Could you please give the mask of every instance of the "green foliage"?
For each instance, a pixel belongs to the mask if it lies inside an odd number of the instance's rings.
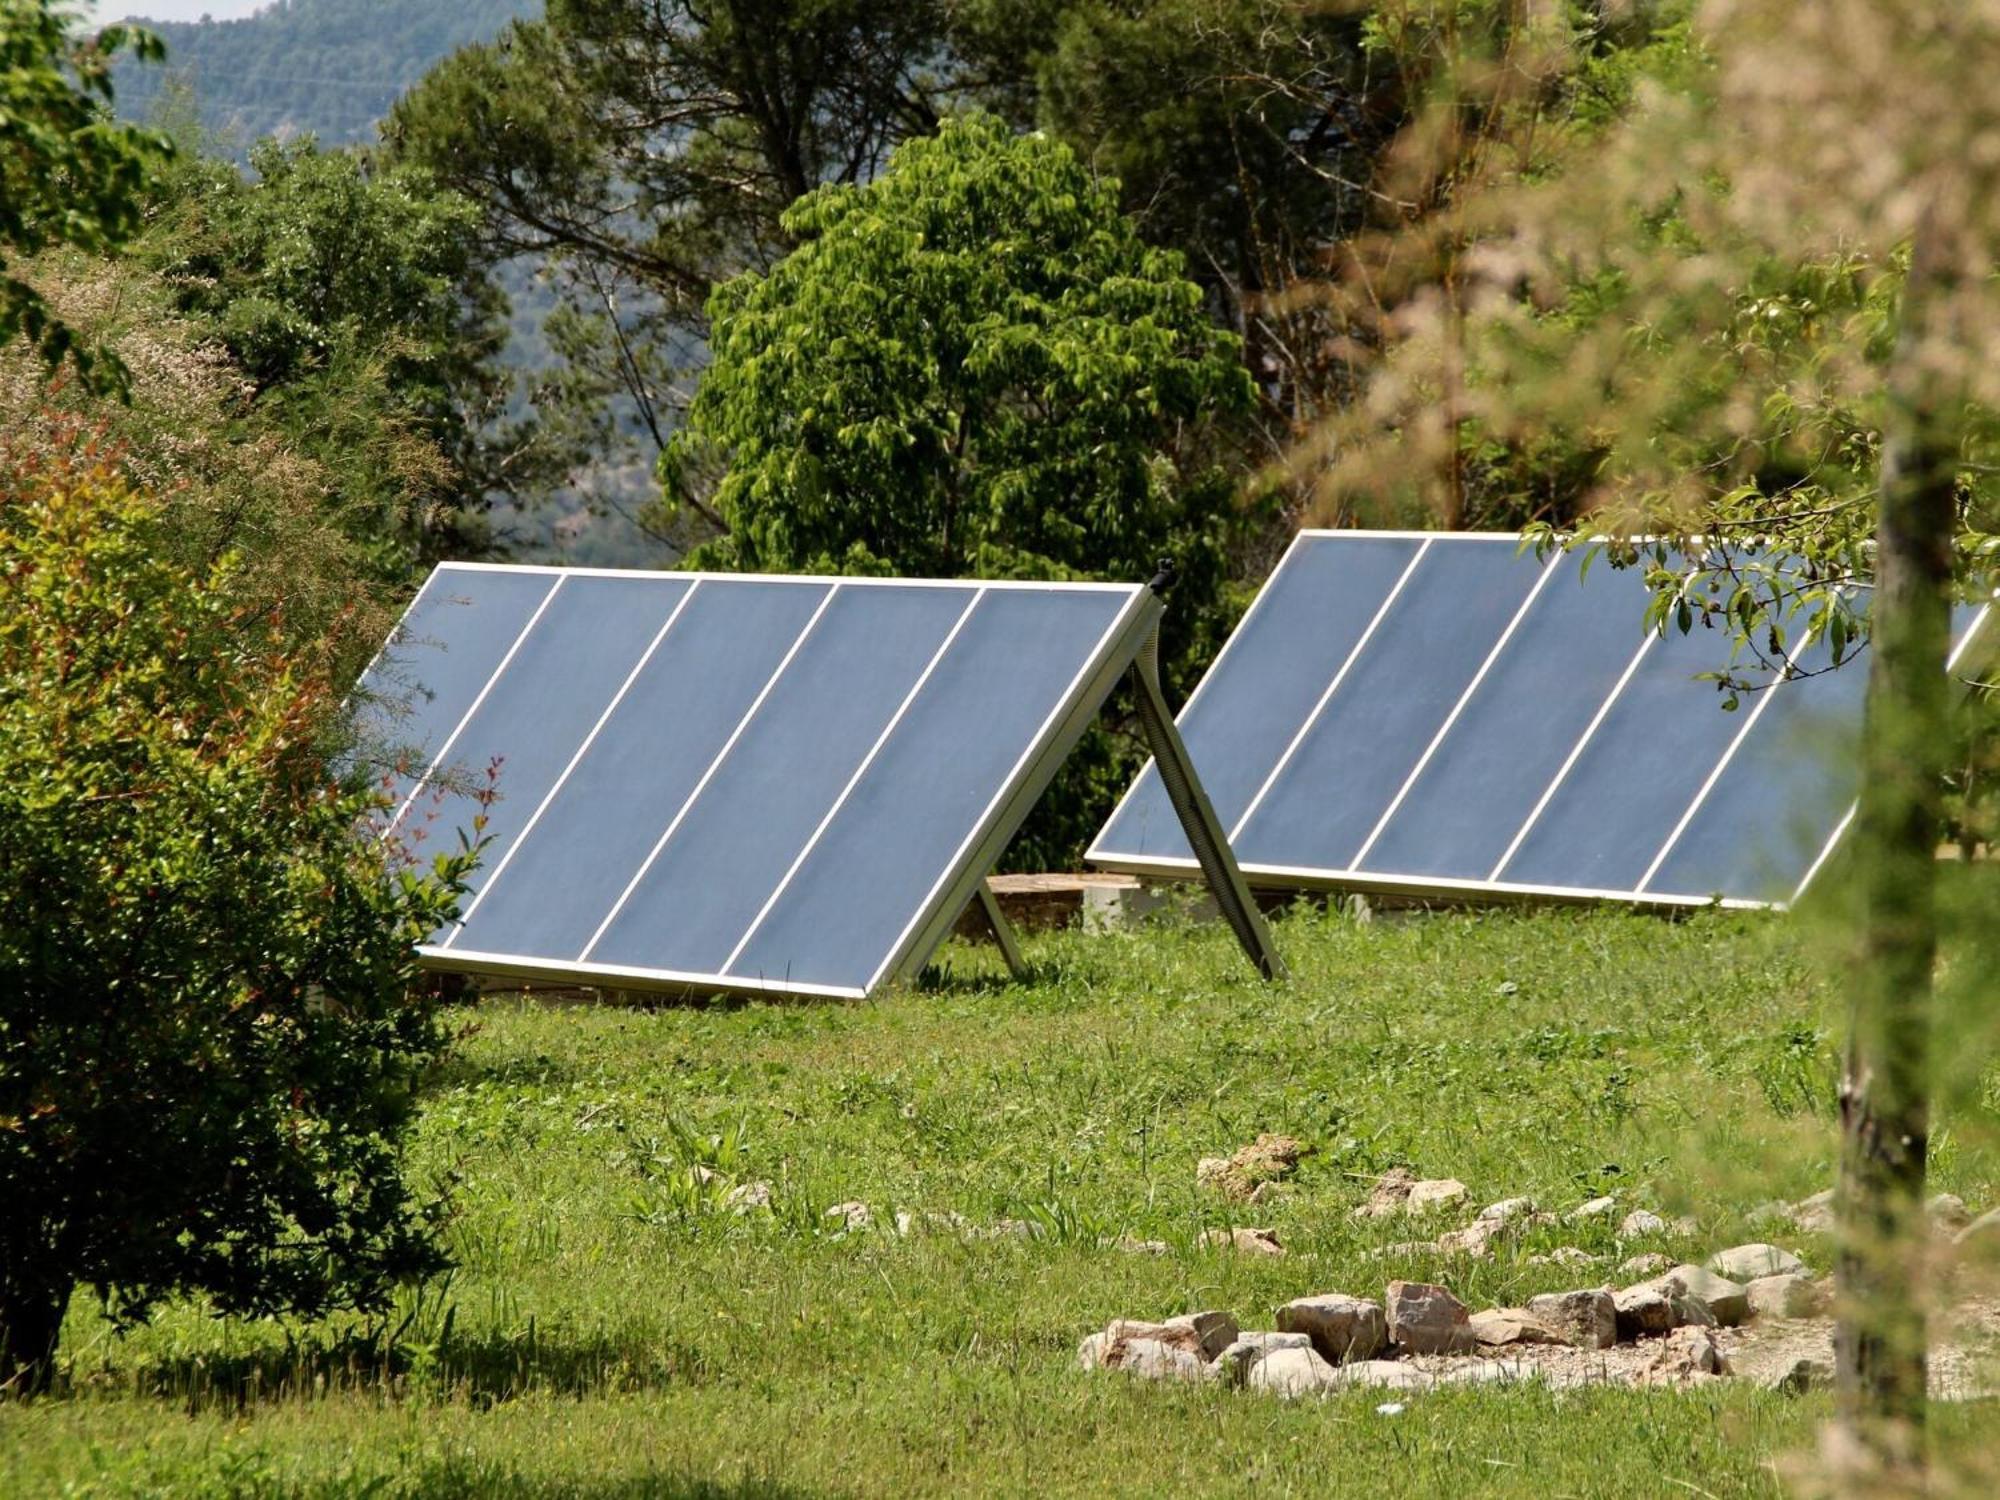
[[[216,1311],[257,1315],[385,1306],[396,1282],[437,1269],[442,1257],[399,1169],[419,1083],[448,1040],[436,1005],[416,983],[413,945],[453,914],[474,854],[466,847],[419,868],[391,843],[354,837],[383,801],[370,787],[330,783],[323,751],[337,699],[329,684],[288,671],[276,629],[233,617],[226,586],[157,559],[161,511],[104,470],[61,466],[8,474],[0,543],[0,911],[0,1389],[32,1389],[46,1378],[72,1288],[93,1286],[114,1326],[136,1324],[176,1293],[202,1292]]]
[[[489,38],[510,20],[539,13],[541,0],[273,0],[248,17],[228,21],[146,22],[165,45],[169,68],[165,73],[121,67],[114,74],[125,111],[135,119],[150,114],[179,79],[192,89],[202,125],[211,135],[246,145],[262,138],[312,135],[336,145],[367,143],[394,100],[439,60],[461,46]]]
[[[65,244],[100,253],[115,251],[138,231],[149,176],[171,152],[170,143],[154,132],[114,123],[108,115],[113,90],[108,67],[113,56],[128,45],[140,59],[158,59],[159,43],[147,33],[120,26],[106,27],[88,41],[72,41],[68,30],[76,16],[63,0],[0,0],[0,345],[25,337],[52,371],[69,358],[86,381],[104,391],[122,390],[126,375],[116,358],[78,344],[70,327],[52,315],[41,293],[9,268],[5,256],[32,256],[52,245]]]
[[[1657,1250],[1693,1260],[1734,1242],[1774,1239],[1824,1271],[1825,1237],[1776,1235],[1753,1211],[1830,1183],[1828,1044],[1839,1005],[1796,918],[1705,912],[1675,923],[1624,912],[1449,913],[1362,924],[1299,909],[1275,920],[1293,980],[1261,983],[1220,926],[1171,924],[1122,935],[1027,935],[1036,982],[1013,985],[990,946],[948,948],[943,982],[853,1005],[593,1006],[491,997],[467,1014],[479,1024],[422,1106],[416,1160],[461,1176],[447,1239],[459,1263],[444,1308],[400,1299],[406,1342],[356,1353],[347,1319],[304,1329],[220,1323],[180,1306],[116,1343],[84,1309],[72,1319],[73,1396],[0,1412],[0,1492],[294,1496],[795,1496],[839,1485],[852,1494],[1239,1495],[1248,1474],[1282,1494],[1326,1491],[1329,1431],[1380,1497],[1641,1500],[1692,1492],[1780,1500],[1785,1457],[1812,1444],[1831,1402],[1759,1391],[1753,1378],[1641,1391],[1489,1385],[1419,1394],[1397,1418],[1377,1414],[1381,1390],[1292,1403],[1253,1392],[1087,1376],[1074,1368],[1077,1339],[1111,1320],[1219,1308],[1257,1329],[1291,1298],[1333,1288],[1376,1297],[1391,1277],[1440,1280],[1480,1307],[1600,1281],[1629,1255]],[[1533,1227],[1485,1259],[1377,1251],[1459,1226],[1486,1203],[1524,1193],[1557,1215],[1602,1191],[1701,1228],[1618,1243],[1615,1219]],[[634,1213],[644,1174],[632,1154],[657,1138],[663,1170],[714,1160],[772,1187],[771,1212]],[[1238,1210],[1196,1187],[1194,1165],[1269,1129],[1315,1144],[1291,1191]],[[1985,1088],[1941,1108],[1939,1188],[1982,1208],[2000,1198],[1990,1067]],[[1462,1217],[1355,1220],[1375,1175],[1395,1165],[1468,1183]],[[1195,1244],[1233,1218],[1277,1231],[1287,1257],[1234,1255]],[[1992,1408],[1947,1402],[1943,1432],[1991,1455]],[[1988,1030],[2000,1013],[1971,1001],[2000,969],[1981,949],[1952,970]],[[1608,1258],[1591,1270],[1534,1261],[1565,1243]],[[853,1233],[829,1206],[867,1202],[874,1227]],[[1120,1249],[1122,1234],[1166,1244],[1160,1255]]]
[[[1166,555],[1181,568],[1166,653],[1184,672],[1192,647],[1212,648],[1227,624],[1224,582],[1231,538],[1243,524],[1212,446],[1219,423],[1251,402],[1235,339],[1210,325],[1176,255],[1149,247],[1067,148],[1043,136],[1018,136],[992,117],[966,117],[899,149],[885,173],[865,187],[823,189],[793,207],[782,222],[799,247],[764,274],[748,274],[720,288],[711,303],[710,361],[684,427],[667,449],[662,470],[670,503],[687,500],[720,470],[702,504],[726,529],[690,555],[690,565],[739,570],[1144,581]],[[1059,835],[1030,851],[1060,858],[1104,807],[1108,783],[1122,773],[1100,744],[1056,798]]]
[[[212,331],[244,373],[249,403],[285,432],[292,449],[319,462],[334,478],[342,521],[372,550],[378,577],[402,579],[444,554],[479,548],[484,538],[483,511],[502,476],[525,493],[535,492],[540,451],[530,434],[503,422],[512,380],[499,368],[504,302],[476,256],[477,210],[412,166],[383,166],[362,153],[323,150],[310,140],[287,145],[267,140],[252,151],[253,177],[212,158],[191,162],[163,188],[143,252],[174,293],[177,309]]]

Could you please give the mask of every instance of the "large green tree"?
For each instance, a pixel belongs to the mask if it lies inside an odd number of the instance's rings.
[[[106,390],[121,387],[124,373],[116,358],[78,343],[71,328],[52,313],[38,289],[8,268],[8,257],[31,256],[55,244],[108,253],[121,247],[139,230],[148,175],[169,152],[169,143],[156,133],[111,120],[111,59],[126,46],[146,60],[160,57],[159,43],[150,34],[121,26],[106,27],[84,41],[71,35],[78,13],[60,0],[0,0],[0,345],[20,337],[32,342],[52,369],[70,358],[86,380]]]
[[[384,802],[373,788],[330,778],[324,737],[340,698],[332,681],[291,671],[277,625],[240,619],[225,580],[160,560],[161,511],[99,465],[58,461],[5,473],[0,559],[0,1147],[0,1394],[32,1392],[51,1380],[64,1313],[77,1286],[91,1286],[114,1324],[133,1324],[174,1293],[202,1292],[219,1312],[258,1315],[383,1307],[399,1280],[437,1269],[442,1257],[400,1168],[419,1084],[448,1039],[434,1002],[416,980],[414,945],[453,913],[472,854],[457,850],[420,867],[395,844],[356,835]]]
[[[992,116],[947,120],[936,137],[907,142],[868,186],[824,188],[793,206],[782,225],[798,246],[770,269],[728,282],[711,299],[711,357],[687,420],[663,463],[668,504],[697,502],[725,528],[689,561],[729,569],[955,576],[1146,579],[1164,554],[1181,568],[1167,659],[1184,675],[1193,646],[1212,647],[1225,624],[1224,588],[1232,534],[1244,524],[1229,475],[1214,463],[1217,438],[1252,402],[1235,337],[1212,326],[1177,254],[1147,246],[1117,206],[1114,186],[1094,179],[1068,148],[1043,135],[1020,135]]]
[[[399,581],[442,555],[484,546],[489,503],[500,492],[531,500],[560,479],[573,455],[513,414],[514,377],[502,366],[505,302],[477,252],[480,218],[475,204],[439,186],[420,166],[384,164],[365,151],[323,149],[308,141],[259,143],[248,175],[221,158],[190,157],[172,171],[154,195],[153,222],[139,248],[185,316],[209,328],[245,375],[245,405],[284,431],[293,450],[319,463],[338,488],[328,506],[373,552],[378,576]]]

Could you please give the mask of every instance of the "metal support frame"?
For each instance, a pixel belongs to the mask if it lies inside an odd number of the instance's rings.
[[[1197,776],[1165,698],[1158,667],[1158,631],[1156,627],[1131,665],[1130,675],[1144,733],[1168,796],[1217,904],[1247,956],[1267,980],[1283,979],[1286,971],[1228,841],[1227,834]]]
[[[1016,931],[1005,913],[988,877],[981,880],[976,888],[976,901],[985,919],[1011,973],[1015,979],[1025,981],[1030,975],[1030,970],[1022,951]]]

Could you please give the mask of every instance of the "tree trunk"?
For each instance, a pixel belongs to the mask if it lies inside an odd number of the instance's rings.
[[[46,1389],[54,1375],[56,1350],[71,1291],[70,1285],[49,1286],[31,1277],[18,1276],[12,1267],[0,1267],[0,1399],[35,1395]]]
[[[1921,1487],[1927,1364],[1921,1265],[1927,1242],[1923,1203],[1929,1118],[1932,977],[1938,937],[1935,894],[1943,780],[1950,754],[1950,702],[1946,671],[1957,442],[1956,404],[1940,386],[1933,356],[1948,319],[1954,271],[1929,221],[1920,232],[1904,296],[1882,470],[1870,669],[1862,757],[1863,780],[1853,844],[1860,946],[1849,975],[1850,1026],[1841,1100],[1843,1139],[1839,1201],[1838,1416],[1853,1483],[1876,1495]]]

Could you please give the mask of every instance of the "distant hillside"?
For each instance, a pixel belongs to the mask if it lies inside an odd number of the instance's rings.
[[[116,78],[119,111],[128,118],[144,119],[168,78],[182,78],[192,85],[204,126],[244,148],[261,136],[313,133],[329,145],[366,141],[395,98],[456,47],[496,35],[509,19],[540,13],[543,0],[275,0],[246,19],[192,23],[144,22],[167,42],[167,67],[122,65]]]

